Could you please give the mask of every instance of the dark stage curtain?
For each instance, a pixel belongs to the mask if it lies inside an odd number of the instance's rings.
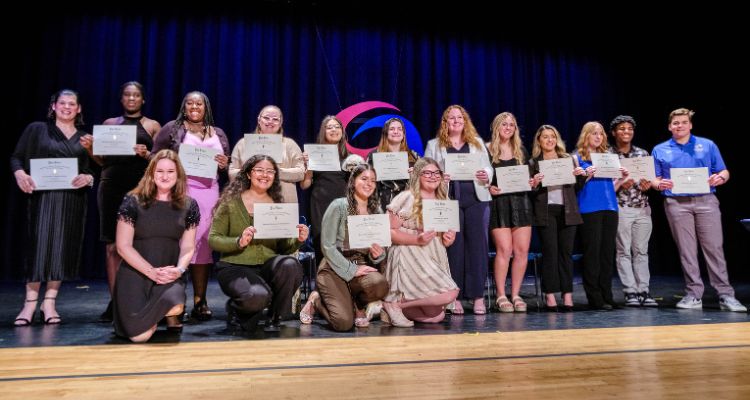
[[[723,51],[707,48],[699,55],[694,49],[680,48],[682,60],[676,60],[670,34],[636,42],[629,34],[608,33],[599,27],[560,23],[553,18],[505,27],[500,18],[482,17],[442,26],[443,21],[426,22],[418,15],[339,16],[326,10],[298,12],[291,7],[266,7],[255,11],[133,14],[124,11],[47,13],[29,20],[26,28],[4,35],[13,58],[5,61],[14,73],[6,78],[5,106],[11,123],[6,125],[7,144],[4,156],[6,161],[26,123],[44,118],[50,94],[65,86],[80,91],[87,128],[121,112],[118,89],[124,81],[137,80],[146,86],[145,114],[164,124],[176,117],[182,97],[190,90],[204,91],[210,99],[217,125],[228,133],[231,145],[253,129],[261,106],[274,103],[283,109],[285,132],[300,145],[314,141],[322,118],[361,101],[376,100],[393,104],[418,128],[423,144],[435,136],[443,110],[450,104],[462,104],[469,112],[476,127],[487,141],[490,137],[489,124],[503,110],[516,114],[527,148],[539,125],[552,123],[562,132],[571,151],[584,122],[601,120],[606,128],[617,114],[631,114],[637,119],[636,144],[650,150],[655,144],[669,138],[666,118],[670,110],[681,106],[697,109],[694,133],[715,139],[733,173],[733,180],[719,192],[725,216],[726,247],[733,278],[742,262],[748,237],[736,221],[750,215],[746,206],[739,203],[739,190],[748,183],[730,134],[736,131],[726,93],[738,84],[739,68],[722,64]],[[6,171],[6,195],[2,197],[2,239],[0,279],[17,279],[21,276],[25,198]],[[653,196],[655,226],[652,256],[654,273],[679,273],[679,261],[661,209],[661,197]],[[93,190],[81,277],[104,277],[102,244],[98,241],[98,216]],[[301,210],[306,210],[306,193],[301,195]],[[372,141],[377,132],[366,135]]]

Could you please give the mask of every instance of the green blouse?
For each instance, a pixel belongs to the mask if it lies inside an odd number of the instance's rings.
[[[302,244],[296,238],[282,239],[253,239],[247,247],[239,248],[238,239],[246,227],[253,225],[253,217],[247,211],[240,196],[217,208],[214,214],[209,234],[209,246],[214,250],[221,253],[220,260],[224,262],[247,265],[261,265],[269,259],[277,255],[287,255],[296,252]]]

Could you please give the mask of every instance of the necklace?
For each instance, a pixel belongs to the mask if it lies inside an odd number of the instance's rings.
[[[202,124],[197,124],[187,121],[185,121],[185,127],[187,131],[196,135],[204,139],[206,135],[206,127]]]

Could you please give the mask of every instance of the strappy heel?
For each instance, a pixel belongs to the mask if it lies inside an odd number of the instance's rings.
[[[309,296],[307,301],[304,307],[300,310],[299,317],[301,324],[310,324],[313,322],[315,311],[314,301],[319,295],[317,291],[313,291]],[[309,307],[309,311],[305,311]]]
[[[45,318],[45,314],[43,310],[41,310],[41,305],[39,310],[40,314],[42,320],[45,325],[54,325],[61,324],[62,320],[59,314],[55,316],[51,316],[47,318]],[[44,297],[43,302],[47,300],[54,302],[56,301],[56,297]]]
[[[207,321],[211,319],[213,314],[209,308],[205,299],[205,298],[196,303],[195,303],[193,308],[190,314],[191,318],[200,321]]]
[[[17,317],[14,322],[14,326],[16,327],[20,327],[29,326],[33,324],[34,318],[36,313],[36,309],[32,313],[30,318],[28,319],[20,317]],[[37,299],[27,299],[26,298],[25,303],[31,303],[31,302],[35,303],[38,301],[38,297]]]
[[[165,321],[167,326],[166,328],[168,332],[177,333],[181,333],[183,330],[183,325],[180,321],[182,313],[174,315],[169,315],[165,316]]]

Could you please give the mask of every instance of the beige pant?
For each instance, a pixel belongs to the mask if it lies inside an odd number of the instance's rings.
[[[362,310],[370,302],[381,300],[386,296],[389,290],[389,286],[384,276],[379,272],[373,272],[363,276],[355,277],[348,283],[332,270],[324,258],[321,264],[316,277],[316,285],[320,296],[315,302],[315,308],[329,323],[334,331],[348,331],[353,327],[355,315],[355,307]]]

